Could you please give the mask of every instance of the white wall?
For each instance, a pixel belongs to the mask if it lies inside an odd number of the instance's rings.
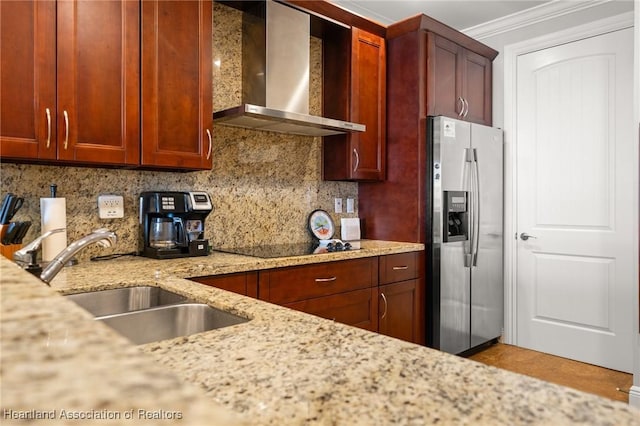
[[[635,71],[634,94],[634,112],[638,125],[638,142],[640,145],[640,0],[636,0],[634,13],[635,17],[635,56],[634,67]],[[629,401],[630,404],[640,408],[640,330],[636,329],[636,338],[637,346],[636,344],[635,362],[633,386],[631,390]],[[638,304],[635,305],[636,312],[635,319],[638,319],[640,312],[638,312]],[[640,301],[640,293],[636,296]],[[638,327],[638,321],[635,326]]]
[[[504,52],[506,46],[551,33],[557,32],[634,10],[635,32],[634,111],[637,118],[640,134],[640,0],[615,0],[603,3],[594,1],[590,2],[591,6],[586,8],[515,28],[513,27],[508,31],[501,30],[498,22],[490,23],[490,25],[469,29],[466,33],[500,52],[494,62],[493,71],[493,124],[497,127],[505,128],[504,91]],[[638,323],[638,303],[634,303],[635,313],[633,319],[636,332],[635,337],[636,341],[635,356],[634,379],[629,399],[631,404],[640,408],[640,331]],[[640,294],[636,293],[636,300],[640,300]]]

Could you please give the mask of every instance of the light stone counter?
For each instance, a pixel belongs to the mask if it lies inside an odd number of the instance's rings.
[[[0,263],[2,278],[2,410],[53,409],[127,409],[174,410],[183,412],[182,424],[220,424],[246,421],[251,424],[385,425],[390,424],[483,424],[492,425],[537,424],[554,425],[583,424],[640,425],[640,412],[624,404],[500,370],[454,356],[188,281],[184,277],[219,274],[341,259],[346,257],[387,254],[420,249],[421,245],[369,242],[361,252],[321,255],[272,260],[216,253],[208,257],[166,261],[141,259],[94,262],[67,269],[52,281],[53,288],[64,292],[142,284],[157,285],[251,319],[246,323],[195,335],[134,347],[103,325],[92,322],[89,315],[4,259]],[[145,420],[145,424],[172,424],[169,420]]]

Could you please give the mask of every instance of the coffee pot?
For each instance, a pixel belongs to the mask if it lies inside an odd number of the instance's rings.
[[[161,259],[191,256],[202,256],[208,254],[208,240],[204,239],[204,225],[205,219],[212,209],[211,201],[209,195],[205,192],[143,192],[140,196],[140,219],[141,231],[140,236],[141,252],[143,256]]]

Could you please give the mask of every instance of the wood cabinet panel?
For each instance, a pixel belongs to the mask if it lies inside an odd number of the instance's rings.
[[[491,60],[467,49],[449,40],[432,33],[428,33],[427,53],[428,59],[428,80],[427,97],[428,115],[442,115],[487,125],[492,125],[491,103],[492,95],[492,69]]]
[[[259,298],[275,303],[282,304],[370,287],[377,285],[378,269],[377,258],[363,258],[283,268],[260,272],[259,277]]]
[[[57,158],[61,160],[86,163],[101,163],[119,165],[137,165],[139,161],[140,130],[139,83],[140,79],[139,50],[139,19],[140,3],[135,1],[74,1],[58,1],[57,6],[57,115],[58,143]]]
[[[188,278],[192,281],[240,294],[256,298],[258,297],[258,272],[240,272],[242,273],[237,273],[221,275]]]
[[[350,38],[339,30],[324,42],[325,80],[323,96],[325,100],[323,113],[328,117],[356,122],[366,125],[366,131],[340,135],[326,136],[323,140],[323,179],[328,180],[355,180],[372,181],[383,180],[385,176],[386,134],[386,46],[384,38],[375,35],[353,27]],[[345,52],[351,52],[350,57],[345,57]]]
[[[468,110],[466,116],[466,120],[473,122],[490,126],[492,125],[492,64],[489,59],[470,51],[465,50],[461,65],[463,69],[462,93],[468,104]]]
[[[172,168],[211,169],[212,89],[212,6],[210,1],[159,1],[143,1],[142,14],[142,112],[142,165]]]
[[[378,305],[377,288],[373,288],[358,290],[290,303],[284,304],[284,306],[345,324],[354,326],[372,331],[378,331]]]
[[[3,158],[44,160],[55,159],[67,163],[130,165],[139,164],[139,2],[121,1],[41,1],[31,2],[2,2],[2,97],[1,154]]]
[[[422,339],[420,335],[420,300],[418,280],[410,280],[397,283],[379,286],[380,302],[379,309],[380,313],[379,322],[379,332],[386,335],[407,341],[419,343]]]
[[[459,46],[447,39],[430,34],[427,55],[429,63],[428,67],[431,71],[429,78],[429,86],[427,104],[429,107],[429,115],[442,115],[452,117],[458,117],[463,107],[460,97],[462,96],[462,85],[459,60]]]
[[[55,158],[56,152],[56,124],[48,125],[47,112],[51,120],[55,120],[56,108],[56,52],[55,35],[56,21],[55,2],[47,1],[1,1],[0,6],[0,101],[0,157],[5,158],[38,158],[42,159]]]
[[[408,252],[410,253],[405,253],[383,256],[379,257],[379,283],[381,285],[418,278],[418,252]]]

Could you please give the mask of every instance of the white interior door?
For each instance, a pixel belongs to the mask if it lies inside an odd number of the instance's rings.
[[[632,92],[633,82],[633,29],[625,29],[518,56],[517,64],[516,216],[518,233],[516,270],[516,345],[631,373],[633,366],[633,315],[636,251],[638,242],[637,151],[635,147]],[[534,236],[525,241],[520,233]]]

